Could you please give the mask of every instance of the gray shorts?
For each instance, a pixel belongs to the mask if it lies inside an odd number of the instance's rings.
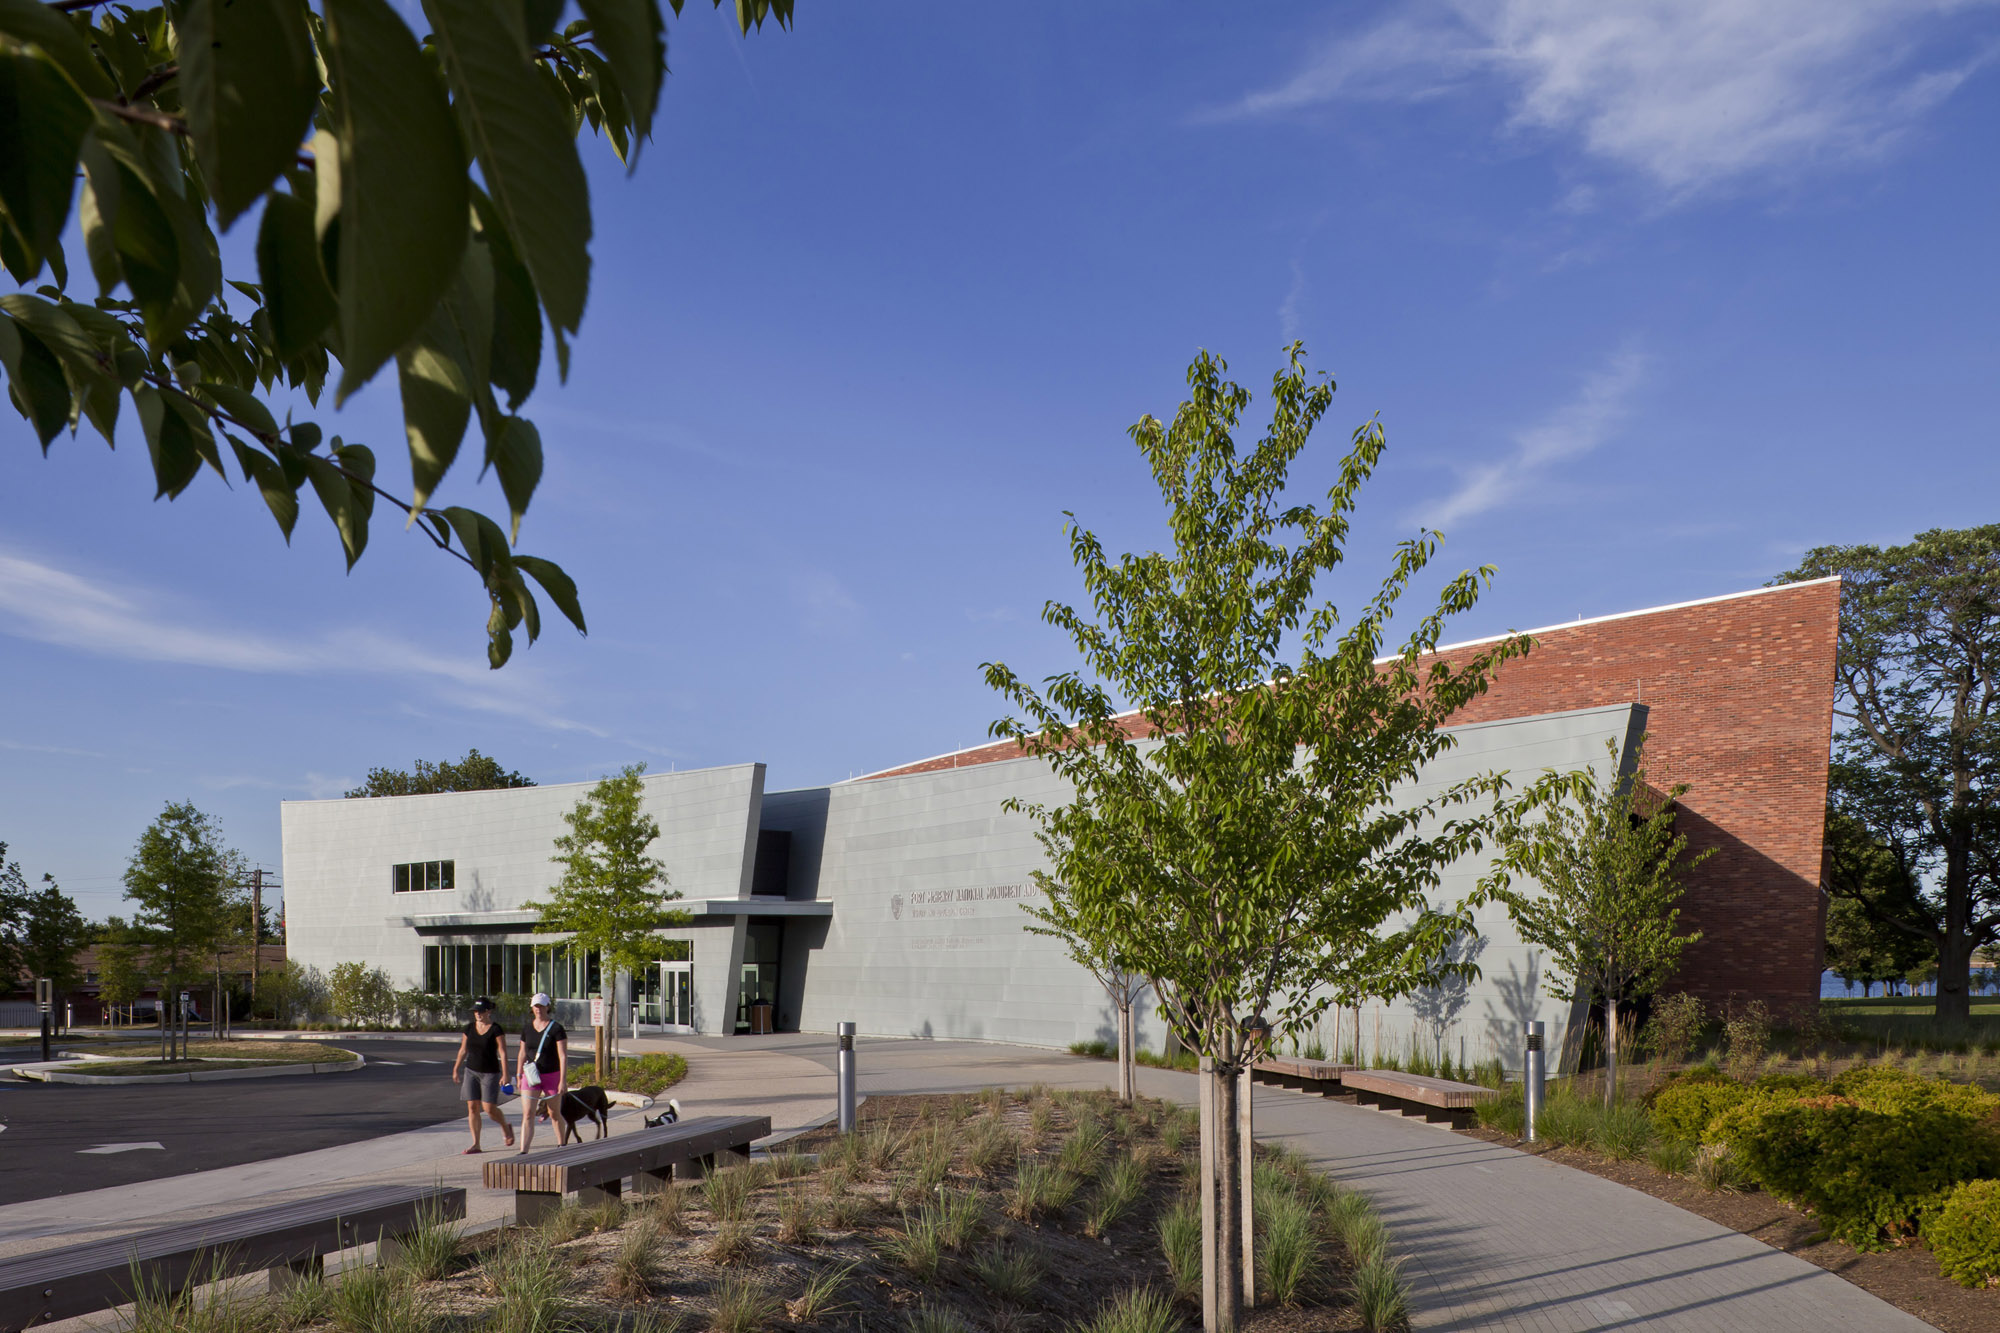
[[[499,1103],[501,1075],[497,1072],[482,1073],[465,1068],[461,1075],[461,1101],[494,1104]]]

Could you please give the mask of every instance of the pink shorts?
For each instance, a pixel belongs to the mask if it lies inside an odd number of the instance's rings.
[[[559,1098],[567,1090],[564,1081],[557,1075],[546,1075],[541,1083],[523,1083],[523,1092],[528,1096],[541,1099],[550,1099]]]

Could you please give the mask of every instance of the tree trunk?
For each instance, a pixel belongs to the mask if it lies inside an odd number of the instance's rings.
[[[1201,1058],[1200,1098],[1202,1163],[1201,1178],[1203,1237],[1203,1333],[1235,1333],[1241,1319],[1242,1269],[1241,1161],[1237,1125],[1237,1073],[1216,1067],[1210,1056]]]
[[[1256,1277],[1254,1242],[1254,1135],[1252,1089],[1253,1079],[1248,1064],[1237,1076],[1237,1116],[1236,1121],[1241,1182],[1240,1199],[1241,1227],[1242,1299],[1245,1308],[1254,1308],[1256,1301]]]
[[[1135,1041],[1133,1003],[1128,993],[1120,996],[1117,1001],[1118,1013],[1118,1097],[1121,1104],[1130,1105],[1135,1097]]]
[[[1607,997],[1606,1010],[1606,1081],[1605,1105],[1608,1110],[1615,1106],[1616,1100],[1618,1065],[1618,1001],[1615,994]]]
[[[1935,1013],[1939,1024],[1967,1025],[1970,1021],[1972,942],[1969,933],[1956,918],[1958,914],[1948,910],[1949,925],[1940,946]]]

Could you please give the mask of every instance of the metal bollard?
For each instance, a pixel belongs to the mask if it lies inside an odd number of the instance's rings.
[[[854,1043],[855,1025],[851,1020],[837,1023],[838,1044],[837,1079],[838,1126],[841,1133],[852,1133],[855,1127],[856,1111],[856,1073]]]
[[[1530,1142],[1537,1142],[1537,1122],[1544,1105],[1545,1082],[1544,1024],[1540,1021],[1528,1021],[1526,1025],[1526,1046],[1524,1070],[1525,1139]]]

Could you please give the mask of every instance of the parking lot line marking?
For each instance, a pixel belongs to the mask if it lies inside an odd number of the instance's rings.
[[[106,1155],[122,1153],[137,1150],[164,1150],[164,1145],[158,1142],[131,1142],[121,1143],[102,1144],[89,1148],[78,1150],[80,1155],[87,1154]]]

